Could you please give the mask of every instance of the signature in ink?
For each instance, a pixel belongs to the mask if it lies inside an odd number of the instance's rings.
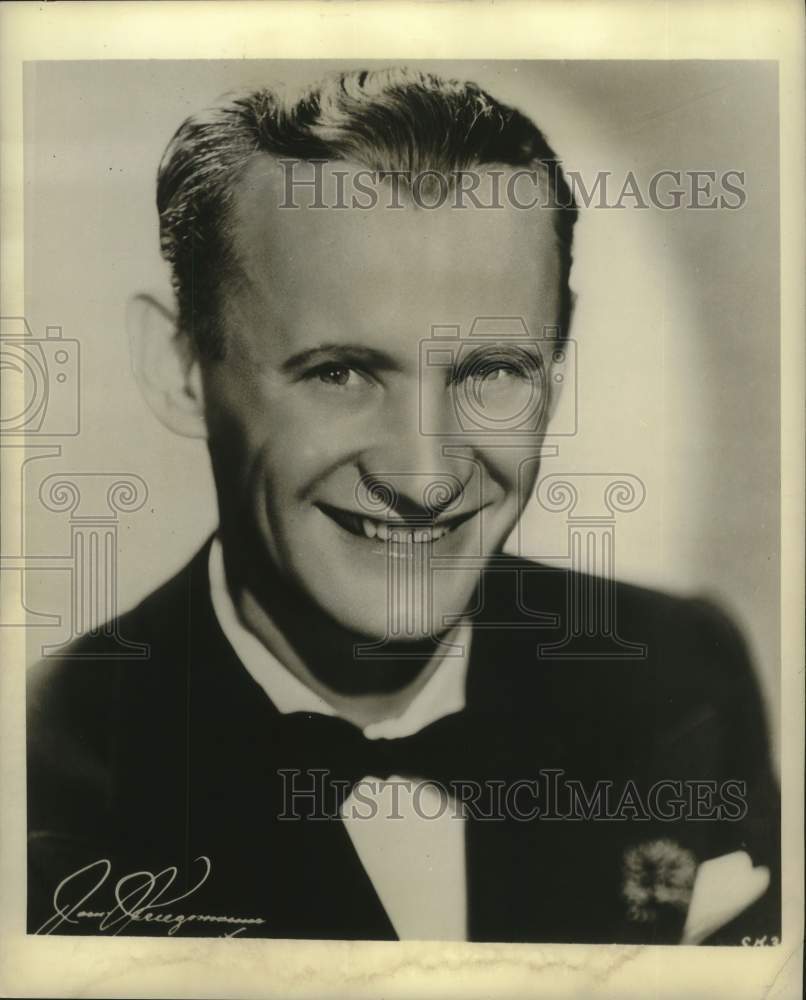
[[[175,935],[185,924],[194,923],[235,925],[235,929],[222,936],[234,937],[246,930],[247,926],[266,923],[264,919],[194,913],[177,913],[172,908],[198,891],[210,876],[212,866],[209,857],[199,856],[194,862],[201,862],[203,870],[197,882],[188,890],[178,895],[169,895],[178,875],[178,867],[170,866],[158,872],[140,871],[129,873],[118,879],[114,886],[114,906],[109,910],[95,910],[85,908],[88,902],[110,878],[112,866],[110,859],[99,859],[75,871],[62,880],[53,892],[53,913],[35,933],[42,935],[52,934],[65,924],[79,925],[83,920],[99,920],[98,931],[117,935],[134,922],[146,923],[165,926],[169,936]]]

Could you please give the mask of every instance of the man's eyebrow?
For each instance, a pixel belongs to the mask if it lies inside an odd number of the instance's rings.
[[[343,343],[324,343],[296,353],[284,361],[280,367],[283,372],[292,373],[300,369],[314,365],[319,361],[328,362],[362,364],[377,370],[397,370],[400,366],[387,353],[362,345]]]

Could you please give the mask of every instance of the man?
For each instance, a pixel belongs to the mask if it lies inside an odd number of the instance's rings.
[[[475,87],[402,70],[340,73],[294,98],[267,89],[235,97],[183,123],[165,153],[157,179],[162,251],[172,270],[175,304],[140,296],[133,311],[135,371],[150,405],[170,429],[207,439],[219,504],[220,530],[182,572],[122,619],[116,632],[149,646],[145,662],[118,660],[104,630],[32,671],[29,699],[29,931],[388,939],[413,937],[511,941],[727,943],[777,931],[777,800],[760,700],[742,641],[718,612],[702,604],[618,585],[614,597],[620,632],[641,655],[597,660],[585,638],[559,653],[581,591],[603,595],[603,583],[502,555],[502,548],[536,484],[543,438],[558,398],[554,374],[571,316],[569,277],[575,208],[553,152],[532,122]]]

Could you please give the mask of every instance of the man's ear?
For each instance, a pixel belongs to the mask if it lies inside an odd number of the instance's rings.
[[[206,436],[202,383],[200,366],[194,347],[179,329],[174,313],[153,296],[143,293],[133,297],[127,304],[127,326],[133,370],[144,397],[159,420],[172,431],[183,436],[199,438]]]

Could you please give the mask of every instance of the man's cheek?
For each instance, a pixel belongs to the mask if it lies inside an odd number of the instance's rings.
[[[519,512],[522,512],[524,508],[530,501],[534,494],[539,471],[539,461],[529,462],[527,467],[521,467],[518,471],[513,491],[517,498]]]
[[[485,471],[484,478],[487,482],[488,488],[494,484],[495,489],[506,496],[519,499],[528,498],[536,478],[539,464],[538,456],[523,448],[523,441],[514,442],[514,446],[502,441],[492,441],[479,450],[482,465]]]
[[[268,522],[274,535],[279,537],[293,531],[302,523],[308,526],[310,514],[317,513],[313,506],[317,487],[333,466],[333,453],[327,449],[327,441],[311,442],[297,441],[291,432],[274,435],[264,442],[254,457],[249,489],[252,504]]]

